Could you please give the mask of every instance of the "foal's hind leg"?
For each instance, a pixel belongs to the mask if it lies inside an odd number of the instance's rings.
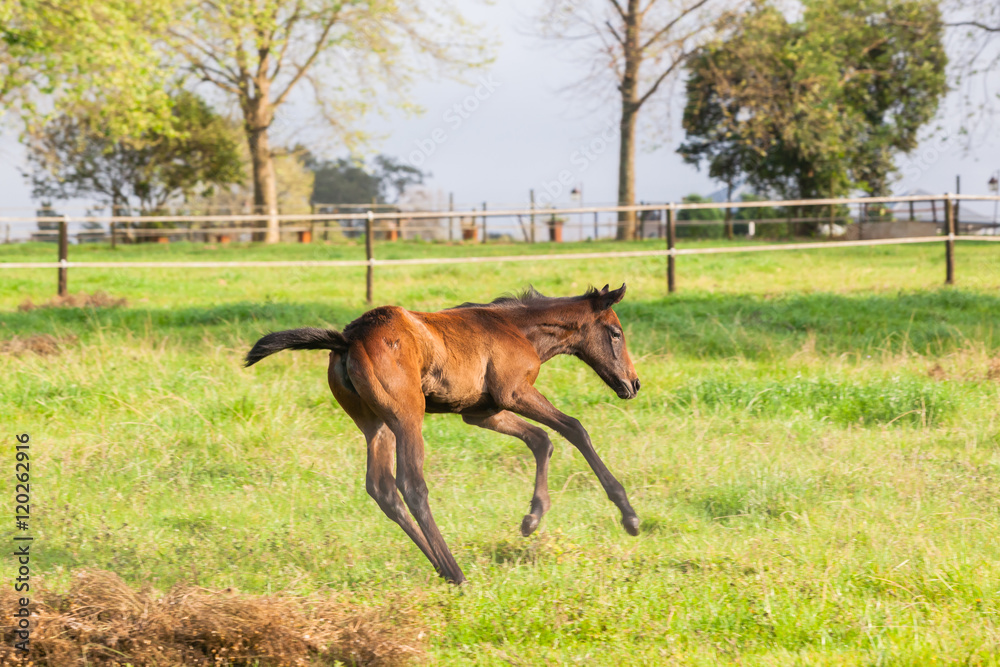
[[[395,449],[395,436],[382,420],[378,418],[359,396],[345,386],[342,373],[337,365],[340,361],[339,355],[332,353],[329,375],[329,383],[334,396],[365,436],[367,443],[367,459],[366,490],[387,516],[401,527],[437,570],[441,570],[420,528],[413,521],[399,495],[392,468]]]
[[[432,554],[429,558],[443,577],[453,583],[459,584],[465,582],[465,577],[450,551],[434,519],[429,506],[429,495],[423,472],[424,444],[421,432],[423,414],[419,419],[405,419],[391,424],[397,443],[397,455],[396,484],[406,504],[429,543]]]
[[[469,424],[521,439],[527,445],[534,455],[536,464],[535,481],[530,513],[524,516],[521,525],[522,535],[526,537],[533,533],[543,516],[551,506],[547,482],[549,462],[553,451],[553,445],[547,433],[542,429],[528,423],[510,411],[502,411],[488,416],[474,415],[463,415],[464,421]]]
[[[465,579],[434,520],[429,507],[427,486],[423,475],[424,443],[421,432],[425,407],[425,400],[421,388],[419,367],[416,360],[411,357],[399,354],[398,349],[384,345],[376,335],[375,341],[365,344],[358,342],[351,346],[348,373],[362,400],[391,430],[396,442],[396,467],[395,484],[426,541],[428,558],[442,577],[454,583],[463,583]],[[424,550],[423,544],[414,539]]]
[[[407,512],[406,508],[399,495],[396,482],[392,472],[393,453],[395,449],[395,438],[391,431],[385,424],[381,423],[372,437],[368,437],[368,453],[366,483],[366,490],[388,517],[398,524],[431,562],[437,570],[441,569],[423,533]]]

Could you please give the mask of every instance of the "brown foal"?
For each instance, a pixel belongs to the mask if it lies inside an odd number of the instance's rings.
[[[541,364],[559,354],[575,355],[587,364],[623,399],[633,399],[641,386],[626,347],[622,326],[612,307],[625,295],[625,285],[616,290],[591,290],[577,297],[546,297],[531,289],[516,297],[502,297],[488,304],[466,304],[436,313],[412,312],[399,307],[385,306],[373,309],[348,325],[343,332],[307,328],[271,333],[260,339],[246,356],[247,367],[282,349],[331,349],[328,378],[333,395],[367,439],[367,490],[385,514],[402,528],[444,578],[457,584],[466,580],[431,515],[423,472],[424,448],[422,426],[425,413],[459,413],[467,423],[521,439],[531,449],[536,461],[535,485],[529,512],[520,524],[523,536],[531,535],[550,506],[547,477],[553,446],[545,430],[526,422],[523,417],[549,427],[571,442],[582,454],[621,513],[624,528],[630,535],[638,535],[639,521],[623,487],[602,462],[581,422],[557,410],[534,386]]]

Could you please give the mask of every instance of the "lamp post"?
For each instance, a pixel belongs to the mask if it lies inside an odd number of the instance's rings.
[[[988,189],[992,194],[997,195],[1000,190],[1000,171],[993,174],[988,182]],[[996,227],[998,219],[998,209],[997,207],[1000,202],[995,200],[994,203],[994,212],[993,223]]]

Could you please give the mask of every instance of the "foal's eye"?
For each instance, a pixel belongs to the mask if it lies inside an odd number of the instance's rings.
[[[621,338],[622,336],[621,332],[620,332],[616,330],[612,330],[611,333],[612,338],[617,340]]]

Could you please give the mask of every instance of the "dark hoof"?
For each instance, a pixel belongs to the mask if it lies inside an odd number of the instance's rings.
[[[637,516],[624,517],[622,521],[625,530],[631,535],[636,537],[639,533],[639,520]]]
[[[530,536],[536,529],[539,523],[539,518],[534,515],[530,514],[524,516],[521,526],[521,532],[524,537]]]

